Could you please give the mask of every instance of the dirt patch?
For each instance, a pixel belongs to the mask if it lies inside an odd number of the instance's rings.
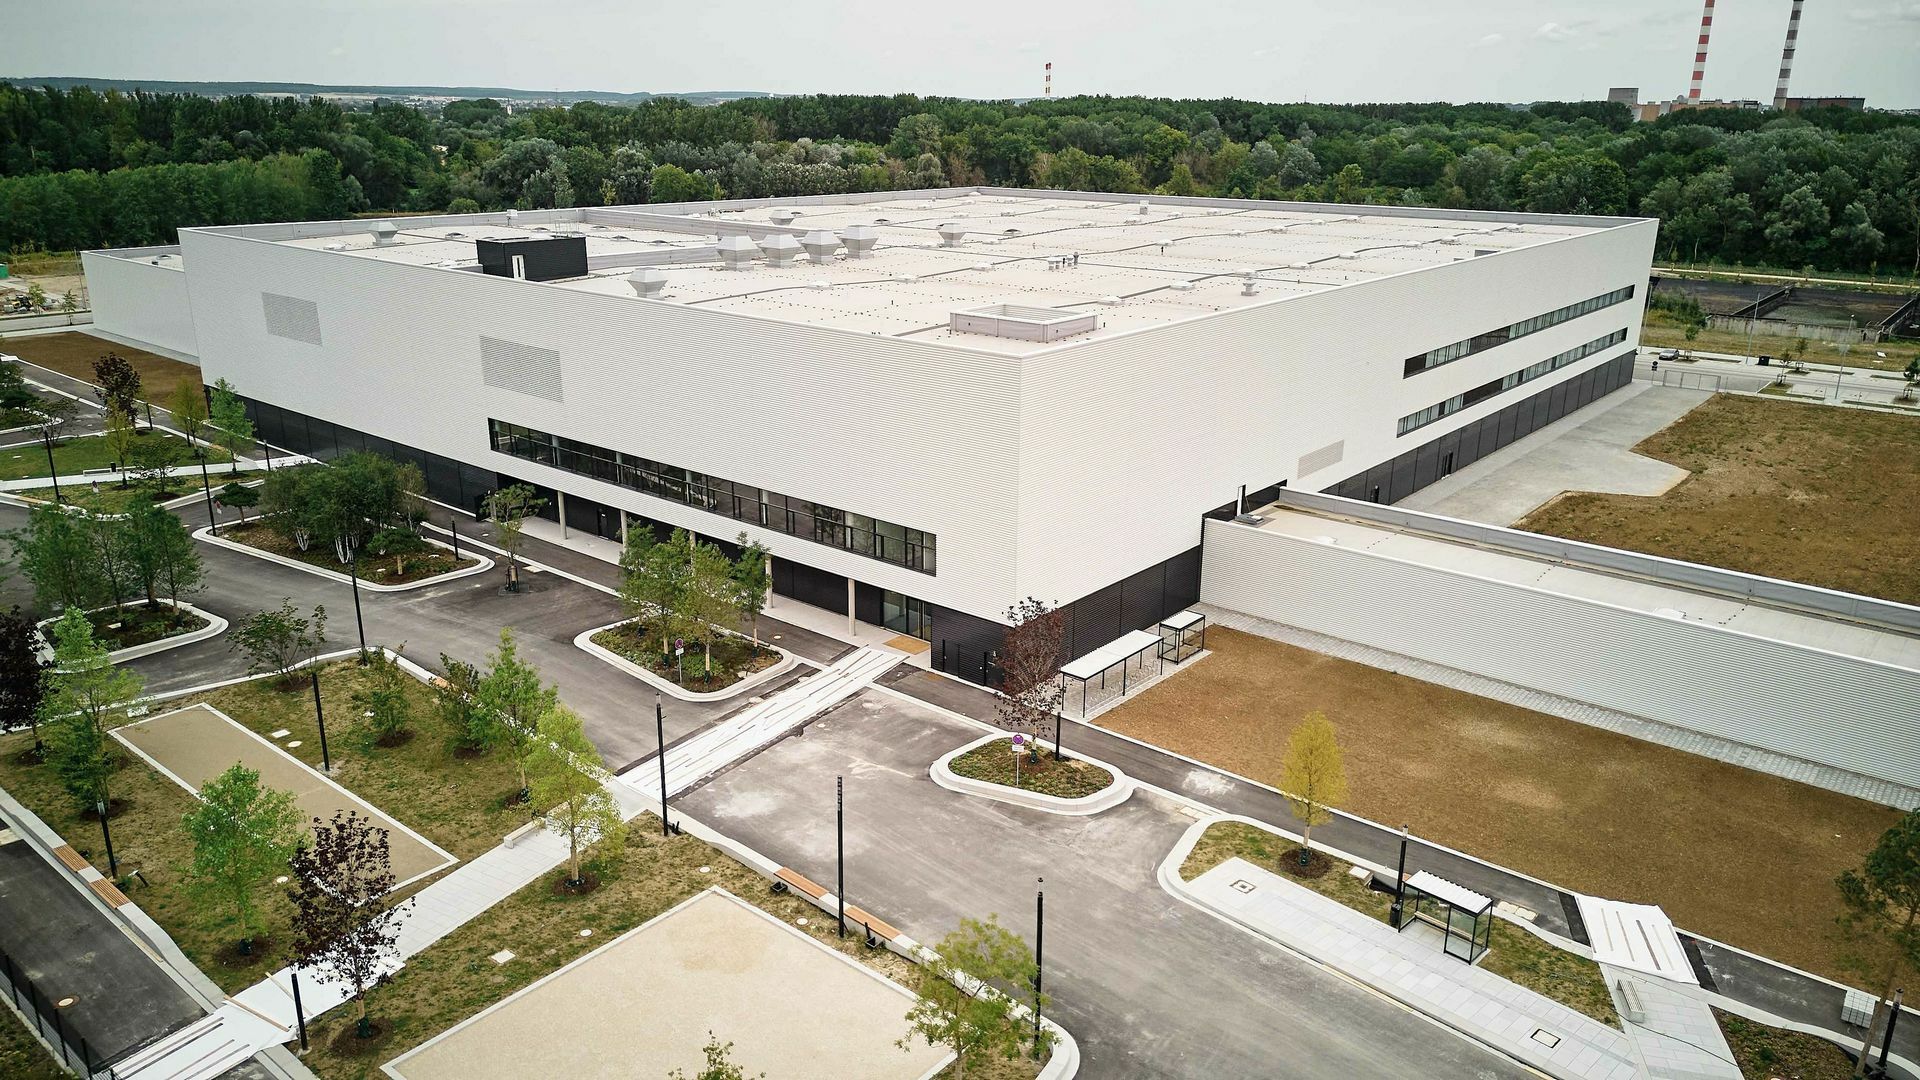
[[[370,1019],[371,1034],[365,1037],[360,1036],[357,1019],[349,1018],[339,1023],[338,1029],[327,1043],[329,1050],[335,1055],[351,1058],[370,1056],[385,1049],[392,1042],[393,1024],[376,1018]]]
[[[584,896],[593,892],[600,887],[601,881],[598,875],[592,871],[583,869],[581,878],[577,880],[570,878],[563,873],[554,879],[551,886],[552,894],[558,897],[567,897]]]
[[[1846,1080],[1853,1075],[1854,1060],[1837,1045],[1813,1035],[1767,1026],[1714,1008],[1714,1014],[1744,1077],[1755,1078],[1791,1077],[1795,1080]]]
[[[243,948],[240,942],[235,941],[218,950],[215,955],[216,961],[225,967],[232,969],[250,969],[258,965],[264,957],[271,956],[275,942],[271,936],[259,935],[251,939],[248,947]]]
[[[1660,904],[1685,929],[1841,979],[1832,932],[1840,907],[1833,878],[1859,861],[1899,814],[1879,805],[1220,627],[1209,629],[1210,656],[1103,715],[1102,726],[1278,786],[1288,732],[1308,711],[1322,710],[1337,728],[1352,791],[1344,809],[1378,821],[1408,824],[1423,837],[1570,888],[1634,902]]]
[[[89,383],[94,381],[93,362],[111,351],[129,361],[141,378],[140,399],[162,406],[168,401],[178,385],[184,382],[197,388],[201,386],[199,369],[195,366],[79,332],[30,337],[10,337],[6,350],[32,363]]]
[[[1291,877],[1303,879],[1316,879],[1324,877],[1333,867],[1333,860],[1318,850],[1306,851],[1304,862],[1302,858],[1302,849],[1296,847],[1283,853],[1278,862],[1280,869]]]
[[[1905,495],[1920,486],[1920,421],[1902,416],[1729,395],[1716,395],[1671,425],[1638,444],[1634,451],[1687,469],[1692,475],[1659,497],[1571,492],[1517,521],[1515,528],[1909,603],[1920,603],[1920,549],[1895,539],[1920,535],[1920,505]]]

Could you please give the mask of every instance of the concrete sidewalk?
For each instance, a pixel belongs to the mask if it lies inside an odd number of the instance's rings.
[[[1170,889],[1189,892],[1201,905],[1371,987],[1473,1039],[1562,1080],[1632,1080],[1643,1075],[1629,1037],[1556,1002],[1453,957],[1242,859],[1231,858],[1184,885],[1168,882]]]

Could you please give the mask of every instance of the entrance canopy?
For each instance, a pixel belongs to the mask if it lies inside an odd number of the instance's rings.
[[[1444,936],[1444,952],[1471,964],[1487,951],[1490,939],[1493,900],[1485,896],[1426,871],[1417,871],[1406,880],[1405,889],[1411,902],[1410,917],[1400,925],[1402,929],[1411,922],[1423,921],[1442,929]]]

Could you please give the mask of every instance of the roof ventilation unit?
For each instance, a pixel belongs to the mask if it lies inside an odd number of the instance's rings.
[[[510,226],[514,225],[517,219],[518,211],[514,209],[507,209],[504,213],[506,223]]]
[[[801,253],[801,243],[790,235],[782,233],[767,236],[758,241],[758,247],[765,255],[768,265],[772,267],[787,267],[792,266]]]
[[[376,245],[389,245],[395,243],[399,231],[397,226],[391,221],[384,220],[373,224],[371,231]]]
[[[878,240],[878,234],[868,225],[852,225],[841,231],[840,239],[847,249],[848,257],[858,259],[871,257]]]
[[[1137,202],[1138,212],[1141,215],[1147,215],[1150,211],[1150,200],[1142,199]]]
[[[1169,288],[1175,291],[1192,291],[1195,287],[1195,282],[1187,280],[1173,282]]]
[[[830,290],[833,286],[832,281],[822,280],[818,280],[809,283],[807,287],[812,290],[821,291]]]
[[[813,263],[827,263],[839,248],[839,239],[833,234],[825,230],[811,230],[801,237],[799,243]]]
[[[1117,295],[1106,295],[1099,299],[1098,303],[1107,306],[1120,306],[1123,302],[1121,297]]]
[[[627,275],[626,280],[637,296],[644,298],[659,298],[663,291],[667,281],[667,276],[663,271],[653,268],[639,268]]]
[[[785,226],[791,224],[799,214],[797,210],[785,208],[775,208],[770,213],[770,219],[773,224]]]
[[[997,304],[985,307],[950,311],[950,332],[979,334],[1027,341],[1048,342],[1098,330],[1098,315],[1055,308],[1006,304]]]
[[[1247,296],[1252,296],[1257,295],[1258,290],[1257,285],[1257,277],[1255,273],[1251,272],[1247,272],[1243,277],[1242,295]]]
[[[732,271],[743,271],[750,270],[758,250],[750,239],[742,235],[726,236],[717,244],[717,250],[724,269]]]
[[[957,224],[951,223],[946,223],[938,226],[937,231],[942,239],[943,246],[950,247],[957,247],[963,242],[967,232],[964,228]]]
[[[342,251],[347,250],[348,245],[338,242],[334,242],[323,245],[323,250],[330,251]]]
[[[986,272],[992,270],[994,264],[987,262],[973,264],[972,269],[979,272]]]

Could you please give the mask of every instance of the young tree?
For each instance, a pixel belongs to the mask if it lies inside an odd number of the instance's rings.
[[[103,418],[102,437],[112,457],[113,464],[122,471],[120,486],[126,486],[126,471],[132,467],[132,452],[137,440],[138,433],[130,417],[109,406]]]
[[[407,675],[398,662],[380,650],[369,652],[366,670],[367,687],[353,696],[354,705],[362,710],[368,737],[378,745],[389,746],[397,744],[407,734],[412,717],[410,703],[405,692]]]
[[[34,732],[36,757],[42,747],[40,725],[42,710],[50,691],[50,660],[43,655],[41,637],[33,619],[16,606],[0,616],[0,734],[31,726]]]
[[[1311,827],[1332,820],[1331,808],[1345,799],[1348,787],[1343,761],[1343,753],[1336,740],[1335,729],[1322,712],[1312,711],[1290,734],[1283,764],[1282,788],[1292,811],[1304,826],[1300,860],[1302,866],[1309,864]]]
[[[230,456],[232,470],[237,472],[239,457],[253,448],[254,427],[246,413],[244,403],[224,377],[213,385],[209,410],[209,421],[214,430],[213,438]]]
[[[0,361],[0,410],[15,410],[35,408],[40,402],[39,396],[27,385],[23,371],[18,363],[9,361]]]
[[[1002,726],[1038,738],[1050,733],[1064,700],[1064,685],[1057,672],[1064,649],[1066,626],[1064,613],[1030,597],[1008,608],[1007,619],[1010,624],[1000,655],[1003,695],[996,703],[997,718]]]
[[[208,418],[207,398],[201,387],[194,382],[183,380],[176,386],[167,403],[167,407],[180,431],[185,434],[190,445],[194,445],[202,433]]]
[[[105,604],[118,605],[129,596],[131,585],[127,556],[129,529],[126,518],[122,515],[88,514],[82,518],[103,587],[99,600]]]
[[[139,698],[145,684],[136,672],[114,667],[107,648],[94,639],[90,619],[79,609],[69,609],[53,626],[53,670],[45,708],[48,715],[61,718],[49,726],[48,757],[65,786],[82,810],[111,806],[110,781],[117,758],[107,734],[117,714]]]
[[[1836,881],[1844,907],[1837,921],[1847,948],[1841,960],[1869,980],[1878,1000],[1865,1034],[1853,1076],[1862,1077],[1872,1046],[1888,1012],[1886,1005],[1904,973],[1920,972],[1920,809],[1911,810],[1882,835],[1859,869],[1845,871]]]
[[[190,888],[202,902],[230,905],[239,928],[238,952],[250,956],[256,927],[257,901],[261,886],[271,877],[282,872],[305,839],[304,822],[291,793],[261,786],[259,772],[236,764],[200,788],[200,803],[183,816],[182,823],[194,846],[192,862],[186,870]]]
[[[731,1061],[732,1042],[721,1043],[715,1034],[709,1030],[709,1038],[703,1049],[705,1064],[702,1070],[690,1077],[677,1067],[668,1073],[668,1080],[757,1080],[747,1076],[742,1067]],[[765,1080],[766,1073],[756,1074],[758,1080]]]
[[[215,501],[224,507],[239,510],[243,524],[247,519],[247,510],[259,504],[260,496],[256,488],[236,482],[229,482],[215,492]]]
[[[436,711],[449,729],[455,749],[477,755],[496,745],[502,734],[497,717],[479,703],[478,694],[481,673],[476,666],[440,653],[440,666],[446,675],[432,684]]]
[[[737,539],[743,551],[732,567],[735,606],[740,617],[749,624],[753,642],[758,648],[757,622],[767,605],[771,582],[768,566],[769,550],[757,541],[750,541],[743,531]]]
[[[545,504],[545,500],[537,497],[532,486],[517,484],[489,493],[485,499],[488,516],[495,522],[494,537],[497,544],[508,556],[509,591],[518,592],[519,575],[517,558],[523,539],[523,525],[526,518],[535,514]]]
[[[649,528],[630,529],[621,560],[623,572],[620,596],[628,616],[648,620],[660,637],[662,655],[670,652],[673,639],[682,633],[693,560],[693,546],[690,534],[676,528],[667,541],[656,541]]]
[[[597,749],[585,735],[580,717],[565,706],[556,704],[538,719],[538,732],[528,760],[534,806],[544,809],[545,828],[567,840],[569,847],[569,876],[565,884],[577,888],[583,885],[582,856],[585,850],[598,844],[605,850],[616,850],[624,840],[625,828],[617,801],[606,787]]]
[[[26,528],[6,535],[19,568],[34,585],[36,600],[42,607],[57,610],[95,606],[106,589],[98,564],[86,516],[56,506],[42,505],[31,510]]]
[[[131,576],[144,592],[149,608],[156,604],[160,592],[164,591],[170,600],[177,603],[181,592],[190,592],[198,588],[203,578],[203,569],[198,552],[181,520],[155,504],[142,501],[134,504],[125,517],[124,533],[126,562]]]
[[[557,702],[557,687],[542,684],[538,670],[531,664],[520,659],[511,627],[503,627],[500,633],[500,646],[490,658],[486,672],[479,681],[476,694],[479,706],[495,717],[499,725],[499,741],[512,752],[517,766],[523,799],[530,796],[528,758],[535,744],[539,719],[553,709]]]
[[[174,480],[173,470],[185,460],[188,451],[184,444],[150,431],[144,436],[134,440],[128,452],[128,458],[122,467],[125,474],[130,474],[134,484],[148,493],[151,499],[159,500],[168,493]]]
[[[1025,943],[990,916],[985,922],[964,918],[957,929],[934,946],[938,961],[912,967],[908,982],[918,999],[906,1017],[914,1032],[930,1045],[954,1052],[956,1078],[964,1078],[968,1066],[982,1064],[995,1055],[1013,1059],[1019,1055],[1026,1027],[1008,993],[1030,994],[1036,968],[1032,953]],[[910,1036],[898,1042],[903,1049],[910,1046]],[[1044,1008],[1046,1001],[1044,994],[1036,1004]]]
[[[397,936],[405,911],[384,899],[396,884],[390,861],[388,831],[351,811],[337,811],[329,823],[314,819],[311,842],[297,850],[290,860],[293,880],[287,893],[293,904],[293,956],[299,965],[317,970],[324,977],[349,986],[359,1009],[355,1034],[364,1040],[375,1034],[365,1002],[367,991],[385,983],[398,959]]]
[[[126,419],[130,425],[136,421],[141,381],[139,373],[127,360],[112,351],[95,360],[93,364],[96,385],[95,396],[109,413],[115,413]]]
[[[733,576],[734,566],[715,545],[695,543],[688,569],[688,585],[683,612],[690,635],[703,649],[703,668],[710,682],[712,675],[712,643],[722,631],[721,626],[738,611],[736,582]]]
[[[292,674],[300,665],[315,655],[326,640],[324,632],[327,616],[323,605],[315,605],[310,616],[301,616],[286,597],[279,607],[255,612],[241,619],[229,634],[229,651],[243,651],[250,659],[250,674],[273,673],[284,686],[291,684]]]

